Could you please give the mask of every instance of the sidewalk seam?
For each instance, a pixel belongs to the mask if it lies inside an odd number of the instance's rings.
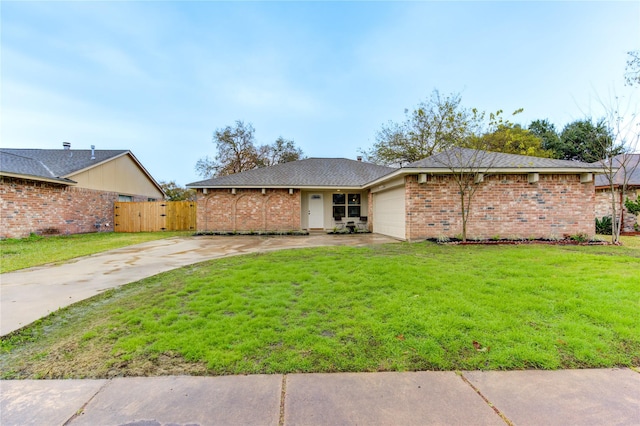
[[[504,414],[487,398],[482,394],[482,392],[467,379],[461,371],[459,375],[461,379],[477,393],[494,412],[509,426],[515,426],[513,422]]]
[[[286,381],[287,375],[283,373],[282,378],[281,386],[280,407],[279,421],[278,424],[280,426],[284,426],[285,403],[286,393]]]
[[[111,383],[112,379],[108,379],[83,405],[66,421],[64,422],[62,426],[66,426],[70,425],[73,420],[83,414],[85,409],[90,402],[100,393]]]

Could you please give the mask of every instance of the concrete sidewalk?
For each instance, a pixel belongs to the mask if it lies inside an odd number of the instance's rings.
[[[72,260],[63,264],[36,267],[0,275],[0,335],[4,335],[23,327],[59,309],[93,296],[103,291],[148,277],[166,271],[206,260],[235,255],[286,249],[338,245],[359,246],[396,242],[398,241],[378,234],[332,235],[321,234],[308,236],[236,236],[222,237],[208,236],[164,239],[126,247]]]
[[[0,381],[0,422],[3,426],[18,425],[224,425],[530,425],[640,425],[640,373],[627,369],[493,372],[430,372],[258,375],[248,376],[119,378],[108,380],[86,380]]]

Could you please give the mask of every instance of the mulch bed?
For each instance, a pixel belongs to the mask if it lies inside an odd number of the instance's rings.
[[[451,239],[445,242],[439,241],[435,238],[427,239],[428,241],[440,244],[457,245],[528,245],[532,244],[553,245],[581,245],[585,246],[590,245],[611,245],[611,243],[607,241],[578,241],[570,239],[554,240],[544,239],[522,240],[510,240],[506,239],[496,240],[471,240],[464,242],[457,239]]]

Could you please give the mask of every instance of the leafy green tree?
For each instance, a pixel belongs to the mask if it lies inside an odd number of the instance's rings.
[[[616,149],[612,135],[612,131],[608,126],[606,120],[601,119],[594,124],[590,118],[577,120],[565,126],[560,136],[562,143],[560,147],[561,151],[556,153],[560,159],[579,161],[591,163],[613,156],[617,155],[623,152],[621,148]]]
[[[251,124],[246,124],[242,121],[237,120],[234,127],[227,126],[214,132],[213,141],[216,145],[217,154],[215,158],[211,159],[207,156],[197,161],[195,169],[201,177],[223,176],[258,168],[301,159],[303,155],[302,150],[296,148],[293,141],[280,137],[271,145],[265,145],[255,148],[255,130]]]
[[[528,130],[533,134],[542,140],[541,148],[546,151],[551,151],[551,156],[554,158],[561,158],[564,150],[562,146],[562,142],[554,124],[545,119],[543,120],[533,120],[528,127]]]
[[[543,140],[532,132],[523,128],[518,124],[507,123],[498,125],[496,130],[481,136],[484,149],[489,151],[541,157],[551,157],[553,153],[544,149],[542,145]]]
[[[368,151],[362,151],[368,161],[380,164],[397,165],[414,162],[432,156],[432,160],[451,170],[451,175],[458,191],[462,223],[462,239],[466,242],[468,222],[475,193],[483,181],[484,174],[492,167],[496,155],[488,149],[520,149],[528,153],[530,146],[540,147],[541,141],[533,135],[529,135],[502,117],[503,110],[488,114],[474,108],[470,109],[462,107],[460,95],[454,94],[443,96],[436,90],[410,114],[405,110],[406,120],[401,123],[390,122],[382,128],[373,147]],[[514,115],[520,113],[521,109],[514,112]]]
[[[159,183],[161,187],[167,196],[167,200],[172,201],[178,201],[195,200],[195,190],[181,187],[174,182],[176,181],[168,181],[170,182],[161,181]]]
[[[442,95],[435,89],[429,98],[419,104],[411,113],[405,109],[406,120],[401,123],[390,122],[382,126],[381,130],[376,134],[376,141],[371,149],[367,151],[361,151],[367,161],[379,164],[392,165],[400,165],[416,161],[430,156],[465,139],[471,133],[470,122],[471,111],[461,107],[461,98],[459,94]]]

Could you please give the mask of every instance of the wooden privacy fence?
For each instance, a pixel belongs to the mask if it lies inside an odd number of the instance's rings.
[[[197,203],[194,201],[158,201],[154,202],[115,202],[114,211],[114,228],[115,232],[146,232],[169,231],[181,231],[196,230],[196,210]]]

